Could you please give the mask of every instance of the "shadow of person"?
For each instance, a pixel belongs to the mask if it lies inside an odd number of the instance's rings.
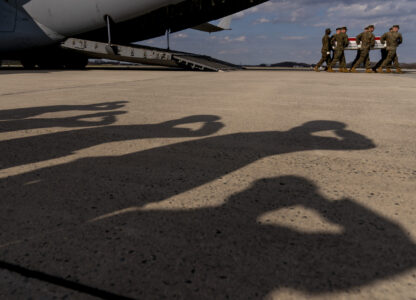
[[[91,114],[80,115],[71,117],[57,118],[41,118],[12,120],[4,121],[0,121],[0,132],[8,132],[22,130],[39,129],[43,128],[64,127],[68,128],[75,127],[105,126],[113,124],[117,121],[116,116],[127,113],[124,111],[108,111],[106,112]],[[100,120],[93,120],[98,118]]]
[[[103,111],[114,110],[119,109],[124,107],[127,101],[116,101],[114,102],[109,102],[97,103],[85,105],[61,105],[47,106],[35,107],[12,109],[4,110],[0,110],[0,120],[19,120],[37,116],[42,114],[49,113],[68,111]]]
[[[86,127],[111,125],[117,121],[116,116],[127,113],[124,111],[114,111],[125,106],[126,101],[119,101],[117,102],[113,102],[99,103],[87,105],[67,105],[51,106],[24,108],[7,110],[0,110],[0,132],[9,132],[21,130],[25,130],[45,128],[61,127],[65,127],[69,128],[74,127]],[[53,118],[32,118],[43,114],[61,112],[63,111],[103,111],[97,113],[80,115],[71,117]]]
[[[139,209],[134,212],[120,214],[62,232],[53,233],[39,239],[8,247],[7,252],[0,248],[1,258],[18,261],[61,278],[66,277],[88,285],[134,298],[241,299],[254,299],[263,298],[273,291],[282,288],[288,288],[311,294],[316,294],[347,290],[356,287],[361,287],[397,275],[416,266],[416,246],[400,226],[350,199],[330,200],[321,195],[314,184],[305,178],[293,176],[284,176],[256,181],[249,189],[233,195],[222,206],[211,208],[201,208],[186,210],[151,210]],[[312,231],[304,232],[284,225],[263,223],[259,221],[264,214],[272,212],[282,221],[286,215],[278,210],[293,206],[300,206],[314,211],[326,221],[341,227],[341,232]],[[301,216],[294,221],[301,223],[306,219]],[[28,249],[37,249],[23,258]]]
[[[195,115],[156,124],[108,126],[80,129],[34,136],[20,138],[11,140],[0,141],[0,153],[4,153],[0,159],[0,169],[62,157],[72,154],[76,151],[94,146],[111,142],[132,140],[136,139],[157,138],[201,137],[213,134],[219,131],[223,126],[218,116],[206,115]],[[44,120],[42,119],[26,119],[24,124],[20,122],[20,125],[36,126],[41,127],[61,126],[65,127],[109,125],[115,122],[115,115],[126,113],[122,111],[108,112],[100,113],[89,115],[83,115],[69,118]],[[195,130],[189,128],[179,127],[189,125],[194,123],[201,123],[201,127]],[[101,117],[101,121],[88,121],[89,118],[96,118]],[[15,129],[18,128],[14,121],[8,121]],[[0,121],[0,132],[2,125]]]
[[[119,156],[87,157],[59,165],[36,170],[19,175],[7,177],[0,180],[0,194],[5,209],[0,212],[0,216],[3,220],[0,244],[6,243],[66,224],[78,224],[90,219],[130,207],[161,201],[208,183],[268,156],[300,151],[323,150],[362,150],[374,148],[373,142],[364,136],[346,129],[345,124],[331,121],[312,121],[287,131],[278,131],[239,133],[208,137],[186,141]],[[16,140],[0,144],[0,150],[3,146],[2,168],[24,162],[28,163],[65,155],[82,148],[118,140],[165,137],[197,137],[215,133],[223,126],[216,116],[193,116],[158,124],[121,126],[112,126],[57,133],[28,139],[30,143],[16,143]],[[194,122],[202,122],[202,127],[198,130],[177,127]],[[318,131],[332,131],[337,137],[317,136]],[[6,149],[14,149],[16,154],[8,156]]]

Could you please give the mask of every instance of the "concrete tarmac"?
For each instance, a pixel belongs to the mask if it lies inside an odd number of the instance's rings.
[[[168,70],[95,68],[85,71],[44,71],[0,70],[0,299],[383,299],[416,299],[416,74],[336,74],[266,70],[223,73],[199,73]]]

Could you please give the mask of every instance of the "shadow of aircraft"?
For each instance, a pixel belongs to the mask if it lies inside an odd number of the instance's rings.
[[[42,275],[37,278],[96,296],[98,291],[90,286],[100,287],[101,297],[110,299],[114,294],[106,294],[103,290],[137,299],[173,298],[190,299],[260,299],[280,288],[289,288],[309,294],[316,294],[347,290],[364,286],[396,275],[416,267],[416,246],[400,226],[350,199],[330,200],[319,193],[314,183],[302,177],[283,176],[256,181],[249,189],[233,195],[221,207],[173,211],[165,210],[144,210],[121,214],[66,231],[52,233],[38,239],[0,249],[1,257],[54,275]],[[300,206],[313,210],[327,221],[338,225],[342,228],[342,232],[303,232],[280,225],[259,223],[259,217],[266,213],[292,206]]]
[[[0,66],[0,76],[4,75],[21,74],[43,74],[61,72],[69,72],[74,71],[79,72],[98,71],[96,70],[105,71],[123,71],[150,72],[195,72],[195,71],[177,67],[165,67],[161,66],[141,65],[93,65],[89,65],[84,69],[74,69],[76,70],[68,69],[38,69],[40,68],[32,69],[26,69],[22,67],[18,66],[14,67]]]
[[[0,76],[10,75],[15,74],[45,74],[53,72],[59,72],[59,70],[49,70],[31,69],[24,69],[23,67],[17,66],[16,67],[12,66],[8,67],[9,66],[0,66]]]

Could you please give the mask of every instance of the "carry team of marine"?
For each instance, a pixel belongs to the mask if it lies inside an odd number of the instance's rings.
[[[349,71],[346,66],[345,51],[349,44],[347,32],[347,27],[341,27],[336,29],[336,34],[331,37],[331,29],[327,28],[322,39],[321,59],[313,69],[319,73],[319,68],[326,62],[326,72],[335,72],[334,67],[339,62],[339,72],[349,72],[356,73],[358,67],[364,64],[367,73],[373,73],[375,72],[382,73],[385,68],[387,73],[391,73],[391,66],[393,65],[397,73],[403,73],[398,60],[397,49],[403,42],[403,38],[399,31],[401,26],[397,25],[392,26],[389,31],[381,36],[380,41],[386,48],[381,49],[381,59],[372,69],[370,59],[370,51],[375,45],[375,36],[373,33],[375,29],[375,25],[368,25],[363,32],[356,36],[356,41],[358,46],[357,55]],[[331,51],[333,51],[333,55],[331,58]]]

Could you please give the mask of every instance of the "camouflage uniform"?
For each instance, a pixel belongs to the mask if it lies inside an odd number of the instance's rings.
[[[393,62],[396,69],[400,70],[400,66],[397,55],[397,47],[403,42],[403,38],[400,32],[386,32],[381,38],[381,43],[387,43],[387,57],[382,64],[380,68],[382,69],[387,66],[388,66]]]
[[[322,55],[321,59],[317,64],[315,68],[315,70],[317,70],[321,67],[324,62],[326,62],[327,67],[328,66],[331,64],[331,57],[330,53],[331,49],[331,39],[329,35],[329,34],[326,33],[323,37],[322,40],[322,47],[321,51]]]
[[[347,66],[344,67],[343,62],[344,59],[345,61],[345,57],[344,50],[346,46],[348,46],[349,41],[348,40],[348,36],[345,34],[341,33],[333,36],[331,40],[331,44],[334,45],[336,42],[336,45],[334,51],[334,57],[331,64],[331,68],[335,66],[337,62],[340,62],[340,69],[344,68]]]
[[[387,57],[387,51],[384,47],[382,50],[381,48],[381,58],[373,68],[373,71],[377,71],[375,70],[378,69],[386,59]],[[386,67],[388,68],[391,66]]]
[[[354,66],[359,59],[360,59],[361,55],[361,49],[358,49],[357,52],[356,56],[354,60],[351,65],[352,66]]]
[[[373,33],[369,31],[367,31],[360,34],[356,37],[357,43],[358,46],[361,43],[360,59],[353,65],[354,69],[359,66],[360,66],[360,64],[365,62],[365,66],[367,70],[371,70],[370,55],[369,57],[371,48],[375,46],[375,37]]]
[[[355,58],[351,65],[352,66],[354,66],[359,59],[360,59],[361,55],[361,49],[359,48],[358,47],[356,57]],[[369,28],[367,27],[366,26],[365,31],[368,31]],[[357,47],[359,44],[359,43],[357,40]]]
[[[347,67],[346,63],[346,59],[344,51],[340,61],[340,68],[345,71],[347,71],[346,67]],[[346,33],[341,33],[341,35],[343,38],[344,45],[344,49],[343,50],[348,46],[349,43],[348,36]]]

